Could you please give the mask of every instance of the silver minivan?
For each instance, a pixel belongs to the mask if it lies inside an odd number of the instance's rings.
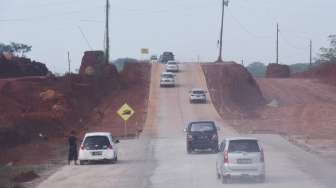
[[[265,166],[264,153],[262,148],[259,142],[256,138],[247,138],[237,137],[235,138],[228,138],[223,140],[219,145],[219,152],[217,157],[216,166],[217,177],[222,180],[222,183],[227,183],[232,178],[238,177],[245,178],[253,178],[261,183],[265,181]]]

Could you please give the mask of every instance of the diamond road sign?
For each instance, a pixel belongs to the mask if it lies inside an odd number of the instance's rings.
[[[135,112],[134,111],[126,102],[117,112],[118,115],[125,121],[126,121],[131,117],[133,116]]]

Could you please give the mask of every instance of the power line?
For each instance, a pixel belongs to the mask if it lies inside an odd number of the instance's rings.
[[[83,38],[90,49],[93,50],[93,49],[85,35],[83,31],[79,25],[78,28]]]
[[[235,22],[240,26],[243,31],[245,31],[245,32],[253,37],[260,38],[269,38],[273,37],[269,35],[265,35],[263,36],[257,35],[252,32],[248,29],[247,28],[246,26],[239,21],[239,19],[238,19],[233,15],[231,11],[228,11],[229,14],[234,22]]]

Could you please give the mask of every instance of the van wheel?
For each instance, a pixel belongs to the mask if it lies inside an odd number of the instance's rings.
[[[80,165],[84,165],[86,163],[82,160],[80,160],[79,163]]]

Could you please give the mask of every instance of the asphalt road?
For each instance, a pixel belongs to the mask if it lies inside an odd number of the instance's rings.
[[[223,185],[216,179],[215,166],[216,154],[202,153],[187,155],[186,150],[184,128],[189,121],[200,120],[213,120],[221,127],[220,137],[239,135],[234,130],[225,124],[225,120],[221,119],[210,102],[206,104],[189,104],[188,91],[194,87],[207,88],[201,69],[198,65],[181,65],[182,71],[177,74],[178,87],[174,88],[159,88],[158,78],[164,67],[154,66],[152,70],[152,78],[149,113],[144,132],[138,140],[121,140],[119,147],[119,162],[115,164],[108,164],[77,166],[65,166],[40,184],[38,188],[57,188],[61,187],[82,188],[109,188],[113,187],[132,188],[150,187],[159,188],[219,187],[254,188],[293,188],[299,187],[312,188],[335,187],[336,183],[334,170],[327,162],[312,154],[306,152],[291,144],[281,137],[276,135],[254,135],[262,140],[265,152],[267,178],[265,183],[261,184],[245,181],[238,181],[228,185]]]

